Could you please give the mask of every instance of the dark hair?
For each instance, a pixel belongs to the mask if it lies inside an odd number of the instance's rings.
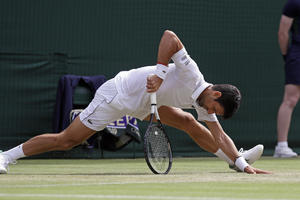
[[[237,87],[234,86],[229,84],[217,84],[212,86],[212,90],[221,92],[222,94],[219,98],[214,101],[217,101],[224,109],[224,113],[223,118],[226,119],[227,119],[233,116],[233,114],[235,114],[238,109],[240,105],[241,99],[241,94]]]

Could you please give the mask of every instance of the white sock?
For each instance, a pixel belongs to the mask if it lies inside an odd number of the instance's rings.
[[[278,142],[277,145],[279,147],[288,147],[288,142],[286,141],[281,141],[283,142]]]
[[[230,165],[234,165],[234,163],[221,149],[217,149],[219,150],[215,153],[214,154],[221,159],[225,161]]]
[[[23,144],[20,145],[15,147],[9,150],[2,153],[2,155],[7,156],[8,156],[10,162],[12,162],[20,158],[25,157],[25,155],[22,148]]]

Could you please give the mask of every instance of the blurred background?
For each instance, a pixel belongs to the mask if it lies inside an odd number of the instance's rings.
[[[85,76],[104,75],[108,80],[120,71],[155,64],[158,45],[163,31],[167,29],[174,31],[182,41],[190,55],[197,63],[206,80],[212,83],[232,83],[240,88],[243,98],[239,112],[231,119],[227,121],[219,119],[224,129],[233,139],[237,147],[249,148],[259,143],[264,144],[266,149],[265,155],[272,155],[276,142],[276,117],[283,93],[284,81],[284,68],[277,40],[278,27],[284,0],[126,0],[29,0],[25,1],[11,0],[1,0],[0,6],[0,149],[5,150],[15,146],[36,135],[46,132],[53,132],[54,109],[59,78],[66,74]],[[143,155],[143,145],[132,142],[123,149],[115,152],[103,152],[99,155],[99,149],[90,149],[76,148],[68,152],[53,152],[36,156],[40,157],[85,158],[139,157]],[[183,132],[167,127],[175,156],[194,156],[209,155],[201,149]],[[288,144],[293,148],[300,147],[300,110],[296,108],[293,115]],[[147,123],[138,121],[138,125],[143,136]]]

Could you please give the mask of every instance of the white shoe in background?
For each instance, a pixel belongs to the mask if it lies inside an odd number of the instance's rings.
[[[278,158],[287,158],[296,157],[299,155],[290,148],[288,147],[281,147],[277,146],[276,145],[275,150],[273,157]]]

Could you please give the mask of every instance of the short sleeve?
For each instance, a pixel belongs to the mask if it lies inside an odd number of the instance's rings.
[[[186,70],[188,65],[190,64],[192,60],[188,54],[185,48],[182,48],[182,49],[178,51],[178,52],[173,55],[171,59],[172,59],[176,66]]]
[[[286,16],[291,18],[295,18],[295,17],[299,16],[300,8],[299,10],[300,6],[300,1],[296,0],[288,0],[285,5],[283,9],[282,14]]]

